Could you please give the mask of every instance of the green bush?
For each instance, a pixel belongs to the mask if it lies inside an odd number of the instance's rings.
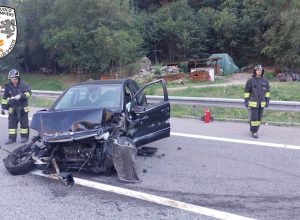
[[[139,65],[137,63],[133,63],[128,65],[124,68],[125,73],[127,77],[130,77],[136,74],[138,74],[139,70]]]
[[[188,73],[188,64],[186,61],[185,63],[181,63],[179,64],[180,72],[183,73]]]
[[[155,69],[154,74],[159,76],[162,75],[162,71],[159,66],[156,66]]]

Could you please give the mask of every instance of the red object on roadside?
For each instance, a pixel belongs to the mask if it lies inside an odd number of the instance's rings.
[[[207,109],[209,108],[205,109],[204,114],[204,121],[205,123],[209,123],[210,121],[211,115],[209,109]]]

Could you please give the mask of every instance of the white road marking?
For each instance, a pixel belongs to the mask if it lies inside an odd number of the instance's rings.
[[[123,188],[109,185],[100,183],[79,178],[74,178],[75,184],[104,191],[118,194],[138,199],[162,205],[168,206],[174,208],[180,209],[215,218],[225,220],[252,220],[249,218],[221,211],[208,208],[187,203],[154,195]],[[59,179],[54,175],[47,175],[43,174],[40,170],[30,172],[33,174],[54,179]]]
[[[295,145],[279,144],[266,142],[252,141],[236,139],[227,138],[208,136],[191,134],[179,133],[175,132],[171,132],[171,136],[189,137],[190,138],[202,139],[218,141],[226,142],[239,143],[253,145],[265,146],[269,147],[282,148],[289,149],[300,150],[300,146]]]

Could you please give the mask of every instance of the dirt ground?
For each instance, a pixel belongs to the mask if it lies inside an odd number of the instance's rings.
[[[189,86],[184,85],[179,87],[168,88],[168,90],[172,91],[177,90],[181,90],[189,88],[193,88],[214,87],[222,86],[235,85],[245,85],[247,81],[252,75],[252,73],[243,72],[241,73],[236,73],[226,76],[216,76],[216,78],[224,79],[224,83],[211,84],[191,85],[187,85]]]
[[[248,79],[252,76],[252,73],[242,72],[244,73],[235,73],[228,76],[228,79],[225,80],[225,83],[234,84],[245,84]]]

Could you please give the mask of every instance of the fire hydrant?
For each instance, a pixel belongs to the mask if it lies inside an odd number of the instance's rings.
[[[208,108],[206,108],[204,112],[204,121],[205,123],[209,123],[210,121],[211,116],[210,112]]]

